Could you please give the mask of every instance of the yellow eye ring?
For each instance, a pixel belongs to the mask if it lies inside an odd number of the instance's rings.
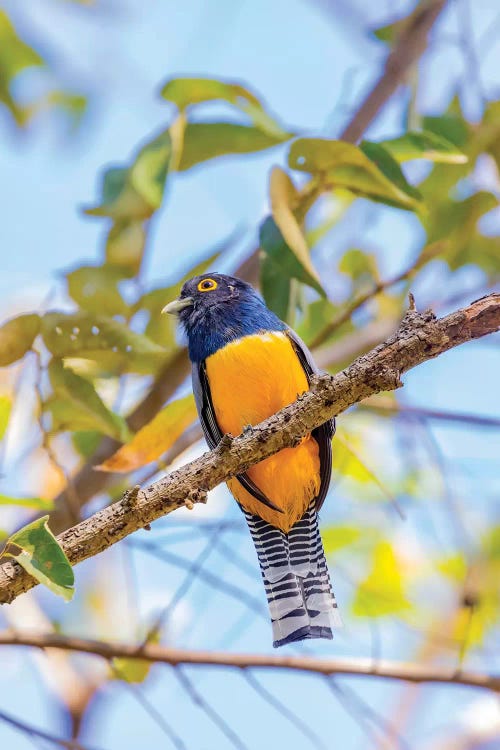
[[[199,292],[206,292],[215,290],[218,286],[217,282],[213,279],[209,278],[205,278],[198,284],[197,288]]]

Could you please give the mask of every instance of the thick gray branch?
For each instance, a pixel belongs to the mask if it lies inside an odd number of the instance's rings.
[[[205,500],[207,491],[230,478],[245,471],[252,465],[286,447],[291,446],[313,429],[370,395],[401,386],[400,376],[408,370],[458,345],[500,330],[500,294],[491,294],[441,319],[436,319],[430,310],[423,314],[409,310],[396,333],[383,343],[334,376],[326,375],[316,378],[310,389],[295,402],[239,437],[225,436],[217,449],[202,456],[147,487],[130,491],[120,500],[59,535],[58,539],[73,565],[97,554],[137,530],[180,507]],[[7,562],[0,566],[0,603],[7,603],[37,584],[16,562]]]

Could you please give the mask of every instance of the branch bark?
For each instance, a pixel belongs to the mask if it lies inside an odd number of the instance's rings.
[[[425,51],[429,33],[446,4],[446,0],[424,0],[408,19],[408,23],[387,59],[383,73],[339,137],[346,141],[355,142],[359,139],[404,80],[408,71]],[[154,416],[189,373],[189,366],[186,350],[182,348],[174,362],[169,363],[156,380],[149,391],[128,419],[129,426],[134,430],[141,428]],[[114,453],[118,446],[111,438],[104,438],[97,451],[75,476],[72,483],[75,496],[82,507],[95,495],[105,489],[114,479],[114,475],[95,472],[94,466],[101,464]],[[72,514],[71,506],[65,488],[55,500],[55,509],[51,512],[50,524],[54,533],[59,533],[78,520]],[[254,284],[258,283],[259,258],[257,248],[236,271],[236,275]]]
[[[119,657],[144,660],[155,663],[165,663],[173,666],[187,665],[231,667],[241,669],[280,669],[326,675],[356,675],[401,680],[414,683],[430,682],[451,684],[488,689],[500,693],[500,677],[477,672],[463,671],[451,668],[419,664],[367,659],[347,658],[320,659],[306,656],[279,656],[263,654],[239,654],[223,652],[199,651],[171,648],[153,644],[137,646],[128,644],[92,640],[57,634],[42,634],[6,631],[0,634],[0,645],[11,645],[41,648],[55,648],[97,655],[109,660]]]
[[[282,449],[293,445],[316,427],[367,397],[381,391],[396,389],[402,385],[400,377],[406,371],[456,346],[500,330],[500,293],[494,293],[438,320],[430,310],[422,314],[410,308],[396,333],[383,343],[334,376],[324,375],[315,378],[309,391],[281,411],[236,438],[226,434],[218,447],[143,489],[136,487],[126,493],[121,500],[97,512],[89,518],[59,535],[58,539],[73,565],[101,552],[130,534],[182,506],[191,506],[196,502],[205,502],[207,491]],[[0,603],[8,603],[38,583],[18,563],[9,561],[0,565]]]

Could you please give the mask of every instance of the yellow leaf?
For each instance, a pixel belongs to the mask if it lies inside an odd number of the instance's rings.
[[[358,587],[352,606],[353,615],[375,617],[395,614],[410,610],[411,606],[404,593],[403,582],[399,564],[392,547],[389,542],[382,541],[375,547],[372,567],[367,577]]]
[[[130,442],[123,446],[113,455],[97,468],[103,471],[124,473],[133,471],[159,458],[167,451],[190,424],[195,420],[197,412],[193,396],[189,395],[168,404],[146,425],[138,431]]]

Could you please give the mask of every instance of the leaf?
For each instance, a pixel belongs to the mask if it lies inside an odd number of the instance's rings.
[[[197,413],[193,396],[191,394],[166,405],[151,421],[138,431],[129,443],[123,446],[113,455],[97,468],[102,471],[117,472],[123,473],[133,471],[161,457],[175,442],[188,426],[196,419]]]
[[[371,253],[365,252],[357,248],[353,248],[346,251],[339,262],[339,271],[349,275],[355,281],[377,281],[379,278],[376,256]]]
[[[436,563],[436,568],[446,577],[457,583],[462,583],[465,579],[467,571],[467,563],[463,554],[458,553],[444,558],[443,558]]]
[[[130,438],[130,434],[124,418],[112,412],[104,403],[91,382],[77,374],[63,364],[60,360],[52,359],[49,366],[49,374],[54,393],[54,397],[47,402],[53,417],[53,429],[59,431],[81,429],[94,429],[117,440],[123,442]]]
[[[349,526],[338,525],[327,527],[322,530],[321,534],[326,555],[330,555],[344,547],[352,544],[358,540],[361,534],[360,528]]]
[[[3,439],[7,430],[12,408],[12,401],[10,397],[6,395],[0,395],[0,441]]]
[[[161,204],[172,151],[170,134],[167,129],[145,144],[139,151],[129,167],[118,166],[108,168],[104,174],[101,203],[97,206],[84,210],[88,215],[97,216],[107,216],[119,221],[142,220],[149,218]]]
[[[35,497],[25,498],[20,498],[8,496],[0,494],[0,506],[4,505],[9,506],[17,506],[37,510],[48,511],[53,509],[54,505],[53,500]]]
[[[118,657],[113,659],[111,663],[114,675],[128,683],[138,684],[144,682],[153,666],[153,662],[138,658],[126,658]]]
[[[42,321],[42,333],[45,344],[51,353],[57,358],[72,357],[80,357],[97,361],[101,365],[108,368],[112,372],[134,372],[142,374],[154,373],[165,360],[167,351],[144,335],[133,332],[126,325],[108,317],[82,312],[70,314],[53,312],[44,315]]]
[[[8,543],[20,548],[20,552],[15,554],[9,550],[8,555],[15,558],[22,567],[39,582],[45,585],[54,593],[61,596],[68,602],[74,595],[74,577],[73,570],[64,552],[48,526],[49,516],[44,516],[24,527],[10,537]]]
[[[69,294],[78,305],[85,310],[106,315],[128,315],[129,307],[123,298],[117,285],[124,279],[124,272],[116,267],[105,265],[103,266],[82,266],[66,274]]]
[[[399,614],[412,608],[404,594],[403,581],[399,565],[392,547],[389,542],[383,541],[375,545],[372,566],[368,575],[360,584],[356,592],[352,606],[353,615],[360,616],[379,617],[389,615]]]
[[[289,247],[275,221],[272,216],[268,216],[261,225],[259,235],[260,245],[265,255],[261,262],[261,287],[264,298],[269,307],[279,316],[286,320],[289,312],[290,294],[290,279],[296,279],[312,287],[324,297],[324,291],[316,279],[303,264],[295,252]]]
[[[294,202],[297,198],[297,193],[289,175],[278,167],[273,167],[270,178],[270,199],[273,219],[283,238],[287,247],[295,256],[303,270],[301,274],[302,280],[317,291],[322,296],[326,296],[319,280],[318,275],[311,262],[309,249],[302,231],[292,209]]]
[[[430,131],[422,131],[420,132],[409,132],[397,138],[384,141],[379,144],[386,150],[399,162],[415,159],[427,159],[437,163],[464,164],[468,161],[467,156],[450,141]]]
[[[291,144],[288,159],[289,166],[294,169],[314,174],[318,173],[335,187],[345,188],[358,195],[408,210],[415,210],[419,207],[420,195],[413,187],[408,184],[398,164],[382,147],[375,143],[375,148],[370,147],[373,157],[377,159],[377,164],[360,148],[344,141],[315,138],[299,138]]]
[[[0,367],[6,366],[22,358],[30,349],[36,336],[38,335],[40,328],[40,316],[36,314],[24,314],[6,321],[0,328]]]
[[[392,184],[396,186],[405,194],[414,198],[417,203],[422,201],[422,197],[419,191],[414,187],[408,183],[398,163],[394,158],[380,143],[364,141],[360,144],[360,148]]]
[[[265,132],[254,126],[249,126],[227,122],[212,122],[200,123],[187,123],[185,130],[183,147],[178,167],[178,171],[185,171],[199,163],[225,155],[253,153],[277,146],[290,138],[289,134],[278,135]]]
[[[162,88],[160,93],[163,98],[175,104],[181,111],[190,106],[210,101],[224,101],[246,114],[260,130],[271,135],[284,139],[289,137],[273,117],[268,114],[256,95],[237,82],[206,78],[186,78],[171,78]]]
[[[97,449],[102,439],[102,434],[95,430],[79,430],[75,432],[72,432],[71,437],[72,442],[75,448],[82,457],[86,459],[90,458]]]
[[[136,275],[140,268],[142,261],[145,246],[146,236],[146,232],[144,222],[139,220],[121,220],[114,223],[108,234],[106,242],[106,262],[111,265],[119,266],[123,270],[128,270],[130,276]]]
[[[2,75],[9,79],[14,77],[23,70],[30,67],[40,67],[44,65],[44,61],[36,51],[22,40],[17,34],[7,14],[2,10],[0,10],[0,67],[2,71]]]

